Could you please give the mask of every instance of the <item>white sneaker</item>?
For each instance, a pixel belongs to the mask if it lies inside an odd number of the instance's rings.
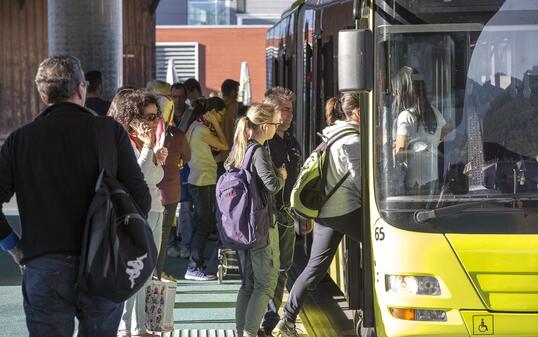
[[[280,337],[299,337],[298,331],[296,330],[295,326],[291,327],[289,327],[286,323],[284,319],[281,319],[273,331],[273,336]]]
[[[216,275],[206,274],[204,270],[200,268],[196,268],[195,270],[187,270],[184,278],[187,280],[204,281],[208,281],[215,280],[217,279]]]

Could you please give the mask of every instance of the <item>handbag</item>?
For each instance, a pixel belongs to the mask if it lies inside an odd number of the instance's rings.
[[[173,313],[175,301],[177,284],[175,281],[167,280],[160,280],[152,279],[145,290],[145,316],[146,314],[145,327],[150,331],[165,332],[174,330],[174,315]]]

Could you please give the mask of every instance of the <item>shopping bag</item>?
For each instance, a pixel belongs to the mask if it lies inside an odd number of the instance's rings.
[[[177,283],[169,280],[162,280],[162,281],[153,279],[146,288],[145,305],[146,320],[145,327],[150,331],[157,331],[161,332],[174,330],[174,321],[173,312],[175,301]]]

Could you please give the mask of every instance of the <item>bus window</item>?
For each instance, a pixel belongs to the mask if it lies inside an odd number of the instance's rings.
[[[396,212],[386,211],[387,216],[404,215],[412,223],[412,213],[417,210],[441,208],[449,205],[492,198],[512,197],[514,202],[501,203],[501,209],[535,205],[538,198],[538,51],[533,41],[538,31],[534,18],[538,13],[538,6],[529,2],[505,1],[481,1],[484,10],[479,13],[470,8],[437,2],[420,6],[412,0],[397,1],[405,11],[389,20],[386,11],[390,11],[385,2],[377,8],[376,75],[376,190],[381,210],[401,210]],[[483,208],[498,211],[499,204]]]

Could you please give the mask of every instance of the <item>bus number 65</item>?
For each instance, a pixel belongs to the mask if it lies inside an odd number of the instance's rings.
[[[382,227],[375,227],[375,240],[378,241],[383,241],[385,238],[384,228]]]

